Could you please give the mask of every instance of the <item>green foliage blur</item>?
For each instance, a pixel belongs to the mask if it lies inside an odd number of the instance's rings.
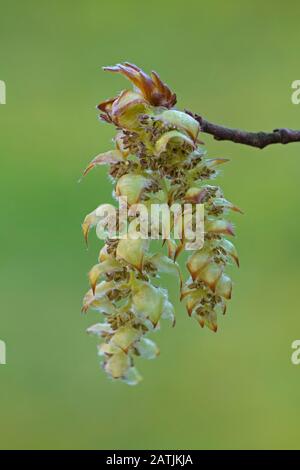
[[[114,129],[98,121],[95,105],[129,85],[122,77],[102,72],[101,66],[129,60],[149,71],[155,69],[177,94],[179,108],[192,110],[217,123],[254,130],[270,130],[276,127],[300,127],[300,107],[291,103],[291,82],[300,78],[299,59],[299,2],[261,2],[180,0],[143,2],[135,0],[106,2],[98,0],[74,1],[0,0],[0,77],[7,85],[7,104],[0,106],[0,142],[1,248],[0,281],[1,297],[0,338],[7,343],[7,366],[0,366],[0,449],[181,449],[299,448],[300,393],[300,367],[291,364],[291,341],[300,338],[299,261],[300,236],[299,201],[300,144],[272,146],[262,151],[229,143],[216,142],[209,136],[203,135],[210,157],[229,157],[232,161],[222,168],[222,178],[218,179],[228,198],[244,210],[245,216],[233,216],[237,234],[235,242],[241,259],[241,269],[232,268],[234,294],[225,317],[219,319],[218,334],[201,329],[180,304],[174,280],[163,279],[177,310],[177,323],[174,329],[166,322],[154,337],[161,349],[161,356],[154,361],[139,360],[138,366],[145,379],[136,388],[109,381],[99,366],[95,339],[86,335],[85,328],[97,320],[97,313],[80,314],[82,296],[88,288],[86,273],[95,262],[100,243],[93,233],[88,252],[83,242],[80,225],[85,215],[102,202],[112,202],[112,187],[104,167],[94,170],[81,184],[77,183],[86,164],[98,153],[110,149]]]

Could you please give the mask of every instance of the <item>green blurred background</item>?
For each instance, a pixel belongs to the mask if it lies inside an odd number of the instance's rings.
[[[0,366],[0,447],[4,449],[124,449],[299,448],[300,396],[300,368],[291,364],[291,341],[300,338],[299,263],[300,234],[299,201],[300,144],[270,147],[262,151],[229,143],[216,142],[207,135],[203,136],[210,155],[232,158],[219,181],[227,197],[244,209],[246,215],[233,218],[237,225],[237,242],[242,268],[231,270],[236,286],[226,317],[220,319],[218,334],[199,328],[178,302],[174,284],[168,283],[170,295],[177,307],[177,324],[174,330],[166,322],[155,336],[162,353],[156,361],[138,361],[144,380],[137,388],[109,381],[99,367],[94,339],[86,335],[85,328],[98,318],[94,312],[85,317],[80,315],[81,299],[88,286],[86,274],[96,259],[99,243],[93,235],[88,253],[82,239],[80,225],[84,216],[102,202],[112,202],[111,187],[104,168],[96,169],[81,184],[77,182],[87,162],[98,153],[109,149],[113,129],[97,121],[95,105],[128,85],[121,77],[102,72],[100,66],[126,60],[136,63],[148,71],[154,68],[179,96],[178,106],[196,111],[214,122],[256,130],[300,126],[300,106],[291,104],[291,82],[300,78],[299,59],[299,2],[184,1],[70,1],[0,0],[0,78],[7,84],[7,105],[0,106],[1,290],[0,338],[7,342],[7,366]]]

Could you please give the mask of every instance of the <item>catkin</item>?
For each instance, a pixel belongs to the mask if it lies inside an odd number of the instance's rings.
[[[239,261],[235,247],[226,237],[234,235],[233,225],[227,218],[228,211],[241,211],[226,199],[218,186],[207,184],[217,175],[219,166],[228,160],[221,158],[208,159],[199,137],[199,124],[192,116],[175,108],[176,96],[154,71],[149,76],[133,64],[125,63],[104,69],[123,74],[133,83],[135,89],[122,91],[119,95],[98,105],[101,120],[116,126],[114,149],[99,155],[89,164],[84,174],[99,165],[108,165],[116,199],[126,196],[129,209],[140,202],[150,209],[153,204],[204,204],[204,247],[190,253],[187,263],[187,270],[190,277],[184,282],[176,260],[187,244],[183,234],[181,241],[171,237],[166,240],[166,253],[151,253],[149,240],[130,238],[130,231],[127,239],[113,239],[108,236],[100,252],[98,262],[89,273],[90,289],[83,299],[83,312],[91,308],[104,315],[104,322],[92,326],[87,330],[103,339],[98,349],[105,372],[113,379],[119,379],[133,386],[142,379],[133,362],[137,355],[151,360],[159,354],[159,348],[147,335],[159,329],[161,319],[168,319],[175,325],[174,309],[168,298],[168,292],[158,285],[159,274],[165,272],[177,276],[181,299],[185,300],[188,314],[197,320],[202,327],[207,325],[212,331],[217,331],[217,316],[226,312],[226,301],[231,298],[232,281],[225,271],[226,265],[233,261],[238,265]],[[90,229],[100,223],[99,210],[93,210],[85,219],[82,226],[86,241]],[[135,217],[128,216],[127,222],[131,227]]]

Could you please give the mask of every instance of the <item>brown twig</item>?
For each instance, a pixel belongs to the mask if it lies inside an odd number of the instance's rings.
[[[187,113],[194,117],[199,123],[202,132],[212,135],[217,140],[224,140],[229,141],[262,149],[271,144],[286,144],[294,142],[300,142],[300,130],[294,130],[286,128],[275,129],[271,132],[249,132],[238,129],[228,128],[220,125],[214,124],[206,120],[201,116],[187,111]]]

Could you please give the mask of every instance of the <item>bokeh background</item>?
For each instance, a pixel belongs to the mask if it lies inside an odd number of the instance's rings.
[[[178,303],[174,283],[166,283],[177,310],[177,324],[174,330],[166,322],[155,336],[162,354],[156,361],[138,361],[144,380],[137,388],[109,381],[99,367],[95,340],[86,335],[85,329],[98,318],[94,312],[85,317],[80,314],[81,300],[88,286],[86,274],[95,261],[100,242],[92,235],[89,252],[84,246],[80,226],[83,217],[100,203],[113,201],[105,167],[95,170],[79,185],[78,180],[85,166],[97,153],[109,149],[113,129],[98,122],[95,105],[128,85],[123,78],[102,72],[100,66],[127,60],[138,64],[148,71],[155,68],[179,96],[178,106],[196,111],[214,122],[255,130],[300,126],[300,107],[291,103],[291,82],[300,78],[299,59],[299,1],[265,1],[159,1],[75,1],[0,0],[0,78],[7,84],[7,104],[0,107],[0,144],[1,245],[0,281],[1,297],[0,338],[7,342],[7,366],[0,366],[0,448],[7,449],[187,449],[299,448],[300,394],[300,366],[291,365],[292,341],[300,338],[300,250],[299,191],[300,145],[273,146],[262,151],[216,140],[203,135],[210,155],[232,158],[219,181],[227,197],[244,209],[246,215],[233,218],[238,227],[236,241],[242,266],[231,271],[235,282],[234,293],[226,317],[220,319],[218,334],[202,329],[186,315],[184,307]]]

